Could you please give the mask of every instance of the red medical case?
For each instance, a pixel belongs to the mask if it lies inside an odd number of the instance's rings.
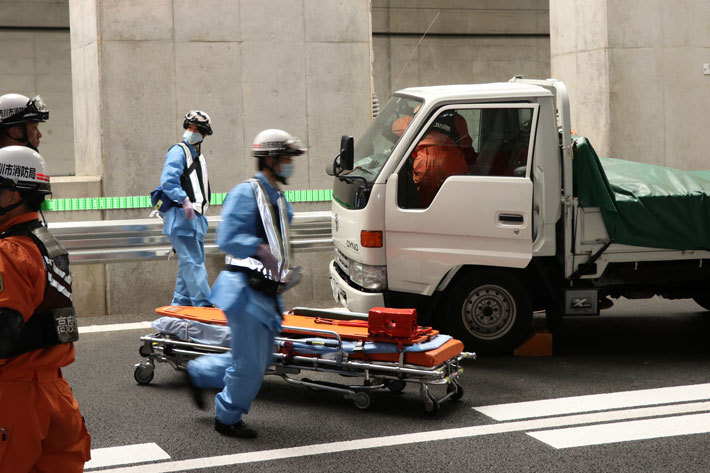
[[[410,339],[418,335],[417,314],[416,309],[401,309],[376,307],[369,310],[368,319],[368,332],[370,336],[377,337],[386,337],[403,338]]]

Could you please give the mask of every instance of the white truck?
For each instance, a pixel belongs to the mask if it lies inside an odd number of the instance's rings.
[[[602,208],[581,205],[573,175],[574,137],[571,133],[568,96],[564,83],[554,80],[528,80],[517,76],[505,83],[439,86],[406,89],[396,92],[357,142],[345,135],[341,140],[341,151],[327,171],[334,179],[331,226],[336,258],[328,265],[334,299],[352,311],[365,312],[376,306],[417,308],[421,323],[429,323],[464,341],[468,349],[483,353],[511,351],[530,334],[533,310],[546,310],[549,323],[565,315],[596,315],[613,304],[613,297],[647,298],[659,295],[668,298],[693,298],[706,309],[710,309],[710,252],[702,248],[683,249],[619,243],[609,235]],[[427,172],[438,173],[438,179],[427,180]],[[456,145],[458,152],[441,148]],[[461,158],[467,163],[462,173]]]

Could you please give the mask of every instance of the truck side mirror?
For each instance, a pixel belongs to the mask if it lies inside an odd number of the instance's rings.
[[[340,156],[339,165],[342,170],[348,171],[353,169],[354,163],[354,140],[352,136],[346,135],[341,136],[340,152]]]

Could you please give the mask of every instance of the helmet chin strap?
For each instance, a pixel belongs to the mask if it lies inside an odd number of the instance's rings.
[[[27,123],[25,122],[23,127],[22,128],[22,136],[19,138],[15,140],[18,141],[27,147],[28,147],[38,152],[38,148],[35,146],[30,142],[27,130]]]
[[[280,182],[285,185],[288,185],[287,179],[278,174],[275,170],[273,166],[269,165],[264,161],[264,167],[269,170],[270,170],[276,180]],[[281,158],[278,157],[273,160],[277,161]]]
[[[23,200],[19,200],[19,201],[12,204],[8,206],[2,207],[0,207],[0,216],[4,215],[15,209],[23,204]]]

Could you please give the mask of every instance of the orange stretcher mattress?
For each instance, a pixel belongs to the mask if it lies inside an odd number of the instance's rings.
[[[225,314],[219,308],[203,307],[181,306],[164,306],[155,309],[155,313],[161,316],[175,317],[185,319],[192,320],[204,323],[222,325],[228,325]]]
[[[361,341],[372,340],[368,333],[368,327],[364,325],[345,325],[340,321],[323,322],[324,319],[313,317],[285,314],[283,322],[284,328],[283,333],[293,335],[309,335],[308,329],[328,330],[338,333],[342,339]],[[404,363],[428,367],[435,367],[461,353],[464,348],[462,341],[451,339],[437,348],[425,351],[405,351]],[[227,325],[226,317],[220,309],[216,308],[181,306],[165,306],[155,309],[155,313],[161,316],[181,318],[209,324]],[[367,353],[357,352],[347,354],[352,359],[367,361],[399,362],[400,352],[380,353]],[[428,329],[425,335],[413,340],[409,344],[422,342],[439,334],[439,331]],[[397,339],[387,340],[377,337],[375,341],[383,341],[389,343],[397,344]],[[289,329],[288,326],[306,329],[305,331]],[[323,335],[313,331],[310,335],[320,336]],[[314,354],[306,356],[319,356]]]
[[[465,347],[461,341],[454,339],[450,339],[438,348],[421,352],[405,352],[404,363],[421,366],[430,367],[435,367],[460,354]],[[355,359],[360,359],[374,361],[378,361],[399,362],[399,353],[373,353],[369,354],[357,353],[351,353],[348,358]]]

